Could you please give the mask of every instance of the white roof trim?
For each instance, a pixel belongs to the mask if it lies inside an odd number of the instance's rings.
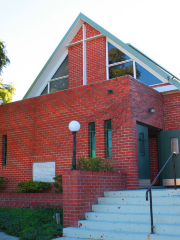
[[[161,76],[155,71],[141,61],[125,49],[120,46],[116,43],[107,37],[107,41],[114,45],[117,48],[123,52],[127,55],[133,60],[134,60],[138,63],[143,67],[146,69],[155,76],[159,79],[164,83],[168,83],[167,79],[166,79]]]
[[[84,22],[81,18],[67,37],[52,59],[36,83],[33,87],[29,94],[28,94],[27,98],[30,98],[35,97],[40,95],[46,86],[49,80],[50,80],[64,60],[68,54],[68,50],[67,45],[72,41],[74,37],[77,33],[81,27]]]
[[[155,90],[159,92],[166,92],[170,91],[179,90],[178,88],[173,85],[169,85],[165,86],[152,88]]]

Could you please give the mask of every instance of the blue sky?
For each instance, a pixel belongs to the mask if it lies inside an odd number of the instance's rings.
[[[179,18],[180,0],[115,0],[111,1],[107,0],[17,0],[0,0],[0,39],[4,41],[6,46],[11,63],[4,71],[2,77],[5,83],[13,82],[16,88],[16,94],[13,98],[13,101],[21,100],[38,74],[45,64],[56,47],[78,15],[81,12],[126,43],[130,43],[140,50],[169,71],[180,78],[180,49]]]

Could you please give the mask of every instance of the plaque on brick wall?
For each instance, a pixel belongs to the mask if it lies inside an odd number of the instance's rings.
[[[55,162],[42,162],[40,163],[33,163],[33,180],[35,181],[50,182],[54,182],[53,177],[55,177]]]

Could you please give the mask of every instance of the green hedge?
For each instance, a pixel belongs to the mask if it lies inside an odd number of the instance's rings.
[[[95,171],[100,172],[98,171],[109,172],[114,172],[114,170],[113,166],[115,162],[115,160],[109,160],[100,158],[102,157],[97,157],[93,158],[93,157],[86,158],[82,156],[77,160],[77,170],[88,171]]]
[[[57,207],[53,208],[47,206],[45,209],[45,207],[33,209],[29,208],[0,208],[0,231],[6,232],[6,233],[20,238],[20,240],[49,240],[60,235],[62,232],[62,209]],[[61,223],[57,225],[56,221],[57,220],[53,217],[55,213],[60,213],[60,215]]]
[[[52,188],[51,187],[50,183],[42,182],[35,181],[31,179],[31,180],[26,181],[22,181],[17,184],[18,189],[17,192],[19,193],[23,193],[21,192],[25,193],[38,192],[45,190],[46,189]]]

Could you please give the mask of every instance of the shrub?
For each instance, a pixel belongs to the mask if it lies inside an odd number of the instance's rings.
[[[56,189],[55,188],[55,193],[62,193],[62,174],[61,174],[59,175],[58,175],[53,178],[56,182],[53,183],[53,185]]]
[[[95,171],[100,172],[98,171],[110,172],[114,172],[113,164],[111,163],[107,160],[100,158],[102,157],[90,158],[80,157],[77,161],[78,165],[77,163],[77,170],[91,171]]]
[[[44,182],[33,181],[32,179],[27,181],[22,181],[17,184],[17,187],[20,188],[16,191],[19,193],[23,192],[24,193],[37,192],[45,190],[43,189],[48,189],[52,186],[48,183]]]
[[[4,183],[8,181],[3,178],[5,177],[0,176],[0,189],[4,189],[5,188],[4,184],[6,184]]]
[[[62,209],[57,207],[53,208],[48,206],[45,209],[45,207],[33,209],[29,208],[21,209],[23,208],[0,208],[0,231],[3,231],[11,235],[16,236],[20,238],[20,240],[49,240],[60,235],[62,232]],[[61,220],[59,225],[57,225],[56,221],[57,220],[53,218],[54,213],[59,213],[61,217]]]

